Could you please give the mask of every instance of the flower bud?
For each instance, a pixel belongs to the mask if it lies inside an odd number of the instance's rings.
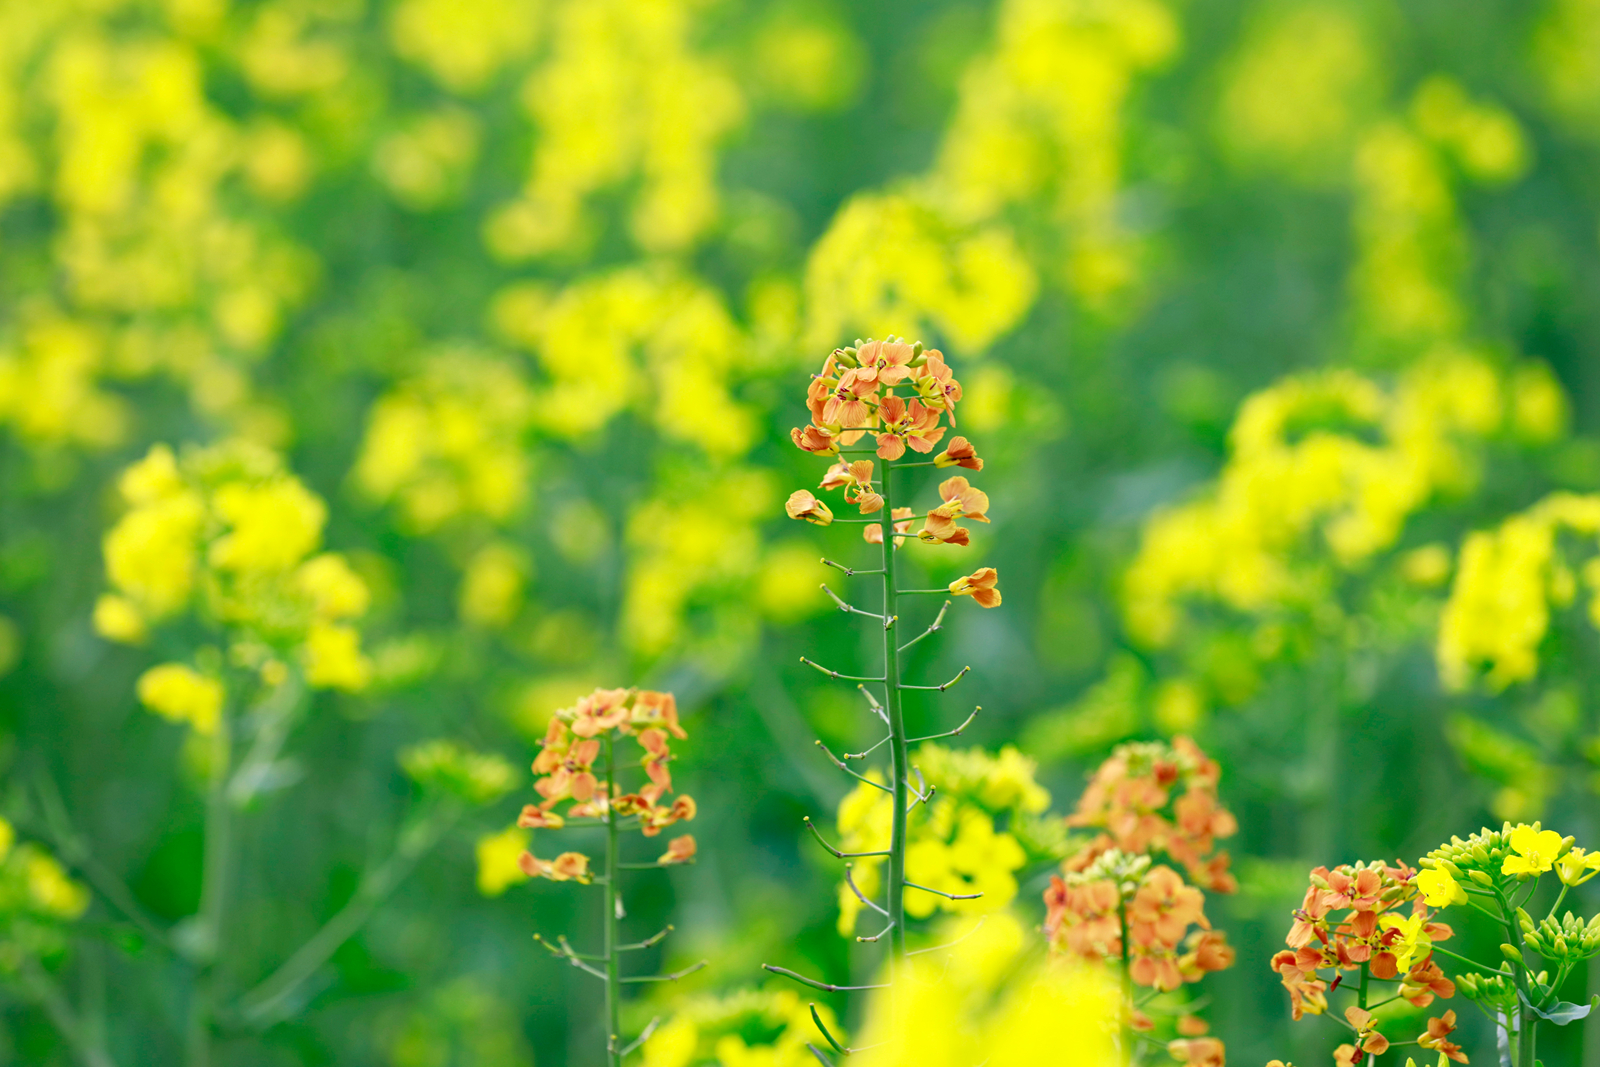
[[[1503,955],[1510,961],[1516,963],[1522,963],[1522,953],[1516,946],[1506,943],[1502,943],[1499,947]]]

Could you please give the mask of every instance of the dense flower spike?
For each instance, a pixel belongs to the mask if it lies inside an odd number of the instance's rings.
[[[1204,910],[1204,894],[1172,867],[1152,861],[1161,853],[1183,865],[1204,888],[1227,892],[1234,888],[1226,853],[1213,854],[1215,839],[1235,833],[1236,822],[1217,802],[1218,768],[1191,740],[1179,738],[1172,743],[1120,745],[1095,773],[1067,825],[1098,830],[1093,838],[1077,843],[1046,891],[1046,930],[1054,951],[1088,961],[1121,964],[1130,983],[1151,992],[1134,995],[1131,986],[1123,1008],[1124,1042],[1132,1042],[1130,1031],[1149,1031],[1158,1025],[1150,1012],[1171,1006],[1155,997],[1232,965],[1236,955],[1223,934],[1213,930]],[[1186,1015],[1171,1024],[1178,1035],[1168,1051],[1183,1063],[1222,1063],[1223,1045],[1215,1039],[1198,1037],[1205,1032],[1202,1020]]]
[[[870,518],[836,520],[863,524],[863,539],[879,546],[882,563],[869,570],[823,559],[846,576],[881,575],[882,596],[871,612],[823,586],[842,612],[875,619],[883,644],[876,675],[846,675],[802,657],[802,662],[832,677],[859,683],[873,721],[887,728],[886,736],[860,753],[838,756],[822,748],[833,764],[860,783],[838,808],[841,848],[822,842],[838,859],[851,859],[840,894],[840,932],[852,934],[864,909],[881,917],[885,926],[860,940],[887,944],[891,979],[909,969],[908,920],[928,918],[938,910],[991,913],[1016,895],[1018,870],[1029,860],[1028,829],[1048,799],[1032,780],[1032,768],[1011,749],[992,760],[980,753],[951,754],[933,745],[919,751],[923,765],[912,765],[901,695],[905,690],[946,691],[967,674],[965,667],[943,684],[907,684],[901,677],[903,652],[942,629],[953,600],[946,600],[924,632],[908,637],[900,631],[909,593],[966,596],[987,609],[1001,605],[997,571],[989,566],[927,589],[904,590],[897,577],[897,551],[910,534],[917,510],[896,501],[924,473],[910,468],[983,468],[970,442],[959,437],[936,459],[914,459],[906,454],[930,455],[954,424],[954,408],[963,391],[941,354],[892,336],[833,350],[806,390],[810,426],[795,428],[790,436],[799,450],[839,458],[820,479],[819,491],[842,490],[845,501]],[[970,545],[970,534],[959,520],[989,523],[987,496],[959,475],[938,485],[940,503],[926,513],[919,541]],[[785,505],[787,516],[824,526],[836,521],[828,506],[807,490],[795,490]],[[876,752],[888,758],[888,771],[850,766]],[[995,777],[994,792],[976,792],[972,779]],[[924,739],[928,741],[961,733],[967,724]],[[820,983],[771,966],[812,986]],[[826,1044],[843,1051],[833,1036],[824,1033]],[[1024,778],[1027,788],[1011,788]]]
[[[621,987],[618,969],[617,924],[626,913],[620,895],[619,872],[630,867],[668,867],[694,862],[698,848],[693,835],[680,834],[650,863],[621,863],[619,830],[636,828],[644,838],[655,838],[666,828],[697,817],[697,805],[689,795],[678,795],[669,804],[662,801],[673,788],[670,766],[673,759],[670,739],[686,740],[673,693],[646,690],[597,688],[571,705],[554,711],[533,768],[540,803],[524,805],[517,821],[518,828],[537,831],[598,823],[606,832],[606,852],[597,872],[589,855],[574,851],[563,852],[553,860],[539,859],[529,847],[517,856],[517,865],[526,878],[599,885],[604,890],[605,956],[578,956],[562,937],[555,945],[535,935],[550,952],[570,962],[598,958],[607,968],[581,967],[606,983],[607,1064],[620,1063],[618,1034]],[[622,792],[617,773],[629,765],[643,770],[643,780],[635,792]],[[639,746],[637,762],[626,762],[621,747],[630,739]]]

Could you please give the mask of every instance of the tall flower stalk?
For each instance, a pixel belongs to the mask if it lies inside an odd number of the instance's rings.
[[[988,567],[936,589],[905,588],[896,565],[901,542],[912,537],[929,544],[968,545],[970,536],[962,521],[987,522],[988,497],[958,474],[938,485],[940,502],[922,514],[896,500],[911,497],[896,473],[921,467],[982,469],[983,463],[965,437],[953,437],[942,452],[931,454],[951,426],[963,391],[940,352],[892,337],[833,351],[807,389],[811,423],[790,433],[797,448],[834,461],[818,486],[824,490],[842,490],[845,503],[857,506],[861,518],[835,518],[831,507],[808,490],[794,491],[786,505],[788,516],[821,525],[859,524],[867,541],[880,547],[880,565],[873,569],[856,568],[825,558],[821,561],[850,577],[878,575],[881,579],[881,611],[872,613],[823,588],[842,612],[872,620],[882,631],[882,675],[847,675],[804,657],[801,661],[833,678],[855,682],[886,733],[863,752],[836,756],[818,741],[832,763],[856,780],[892,795],[889,839],[882,848],[846,852],[828,843],[808,818],[807,826],[836,858],[882,857],[887,868],[882,901],[868,898],[845,876],[864,906],[883,917],[882,931],[857,940],[871,942],[887,939],[890,983],[908,951],[905,892],[928,892],[954,899],[970,899],[979,894],[954,894],[906,880],[907,827],[916,806],[930,800],[932,791],[909,764],[908,745],[961,733],[973,718],[946,732],[913,739],[907,736],[903,695],[915,691],[944,692],[970,671],[967,666],[939,685],[903,682],[901,654],[941,629],[952,600],[946,599],[926,629],[902,642],[901,603],[902,597],[967,595],[986,608],[1000,605],[996,570]],[[888,747],[889,782],[859,773],[849,765]],[[823,990],[871,989],[877,986],[837,986],[766,964],[766,969]],[[818,1027],[837,1052],[848,1053],[818,1019]],[[876,447],[854,447],[870,434]],[[875,460],[883,464],[881,479],[874,480]],[[923,526],[913,534],[911,528],[920,516]],[[930,459],[907,459],[907,451]]]
[[[522,852],[518,864],[528,877],[599,886],[602,891],[602,953],[589,954],[576,951],[563,934],[553,942],[537,932],[534,938],[554,956],[604,983],[605,1064],[616,1067],[651,1036],[660,1020],[655,1018],[632,1042],[623,1042],[620,1020],[623,985],[676,980],[707,966],[704,960],[671,974],[622,976],[622,955],[659,945],[673,927],[633,944],[621,942],[621,922],[627,915],[620,884],[620,872],[661,868],[693,861],[696,851],[695,838],[684,833],[671,841],[665,853],[652,862],[623,861],[621,831],[635,828],[649,839],[679,821],[693,820],[698,810],[691,796],[680,794],[668,805],[660,801],[672,789],[669,738],[685,739],[672,693],[621,689],[598,689],[572,706],[555,712],[533,768],[541,803],[525,805],[518,820],[519,827],[549,830],[578,826],[600,827],[604,833],[604,861],[596,871],[588,854],[568,850],[552,860],[539,859],[531,850]],[[637,764],[647,779],[637,792],[619,793],[619,741],[634,738],[644,751]]]

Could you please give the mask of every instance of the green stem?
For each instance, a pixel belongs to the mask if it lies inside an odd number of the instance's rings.
[[[619,970],[617,929],[619,897],[616,874],[619,868],[619,841],[614,809],[608,803],[606,818],[607,835],[604,880],[604,898],[603,935],[605,970],[605,1014],[607,1030],[607,1067],[620,1067],[622,1062],[620,1028],[621,983]],[[607,798],[616,797],[612,736],[608,730],[604,740],[604,754],[606,769]]]
[[[889,720],[893,798],[893,813],[887,877],[887,919],[890,924],[890,943],[891,977],[906,953],[906,925],[903,901],[905,882],[905,856],[907,836],[907,778],[909,771],[905,724],[902,710],[896,628],[897,596],[895,577],[895,542],[893,536],[893,464],[885,461],[882,481],[884,502],[881,515],[883,572],[883,643],[885,671],[885,708]]]
[[[25,958],[20,968],[20,976],[24,990],[43,1008],[53,1024],[66,1040],[82,1067],[115,1067],[114,1063],[91,1026],[76,1013],[50,975],[30,958]]]
[[[1524,949],[1521,929],[1511,905],[1502,892],[1496,887],[1496,898],[1502,910],[1502,921],[1508,934],[1508,942],[1519,950],[1518,958],[1510,961],[1520,996],[1517,1013],[1516,1067],[1535,1067],[1535,1037],[1536,1017],[1531,1006],[1533,997],[1526,964],[1521,954]]]
[[[1362,962],[1360,969],[1360,978],[1358,992],[1358,1006],[1365,1011],[1368,1007],[1368,996],[1370,972],[1368,963]]]
[[[223,708],[211,745],[206,813],[200,908],[194,931],[193,952],[198,967],[191,992],[186,1040],[186,1061],[189,1067],[209,1067],[212,1062],[212,1034],[217,1004],[217,962],[224,919],[229,869],[232,861],[232,811],[227,788],[230,776],[232,755],[231,722],[227,707]]]
[[[1568,892],[1569,886],[1564,883],[1557,897],[1546,916],[1547,920],[1554,917]]]

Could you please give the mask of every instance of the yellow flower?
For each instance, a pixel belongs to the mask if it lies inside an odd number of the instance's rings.
[[[483,627],[504,627],[513,622],[521,609],[530,566],[527,556],[511,545],[496,542],[485,546],[473,556],[465,571],[458,596],[458,611],[465,621]]]
[[[509,887],[528,880],[519,863],[519,856],[528,846],[531,835],[526,831],[513,826],[501,832],[480,837],[476,843],[477,875],[477,886],[479,893],[489,898],[499,896]]]
[[[93,611],[93,625],[96,632],[109,640],[127,644],[140,644],[149,635],[144,617],[135,604],[127,598],[113,594],[103,594],[98,598]]]
[[[353,692],[363,689],[370,681],[372,669],[370,660],[360,651],[360,633],[350,626],[314,623],[308,632],[304,651],[307,683],[315,688],[334,688]]]
[[[1502,867],[1502,875],[1540,874],[1551,869],[1562,847],[1563,839],[1557,832],[1549,830],[1539,830],[1537,824],[1530,826],[1524,824],[1517,827],[1511,832],[1510,843],[1516,854],[1505,857]]]
[[[0,861],[9,855],[15,840],[15,832],[11,823],[3,818],[0,818]]]
[[[1387,943],[1388,950],[1395,955],[1397,968],[1402,972],[1408,971],[1414,958],[1420,954],[1425,956],[1431,947],[1431,935],[1426,931],[1427,921],[1423,915],[1415,914],[1405,917],[1390,913],[1380,917],[1380,925],[1385,929],[1398,930],[1399,937]]]
[[[1441,869],[1425,869],[1417,874],[1416,883],[1423,896],[1425,903],[1431,907],[1440,908],[1455,904],[1465,903],[1467,899],[1466,893],[1449,872]]]
[[[84,913],[89,903],[89,892],[85,887],[71,879],[53,857],[40,850],[29,848],[24,863],[28,894],[32,903],[41,910],[64,919],[75,919]]]
[[[220,681],[203,675],[184,664],[168,663],[148,669],[139,679],[136,686],[139,699],[149,709],[174,722],[187,722],[198,734],[209,735],[215,732],[219,724],[225,693]]]
[[[184,606],[192,592],[197,564],[197,542],[205,515],[201,499],[192,492],[184,491],[129,511],[105,536],[103,548],[109,582],[155,619],[174,613]]]
[[[1594,877],[1600,870],[1600,853],[1588,853],[1582,848],[1574,847],[1556,861],[1555,870],[1562,883],[1568,886],[1580,885]]]
[[[294,478],[285,478],[260,486],[235,481],[224,485],[215,493],[214,504],[217,511],[233,530],[213,544],[210,550],[210,564],[222,570],[285,570],[293,566],[317,547],[327,515],[326,505]]]
[[[296,575],[296,583],[300,591],[311,601],[313,613],[319,618],[328,620],[358,617],[366,612],[370,597],[366,583],[351,568],[344,557],[336,553],[325,553],[311,559],[301,566]]]

